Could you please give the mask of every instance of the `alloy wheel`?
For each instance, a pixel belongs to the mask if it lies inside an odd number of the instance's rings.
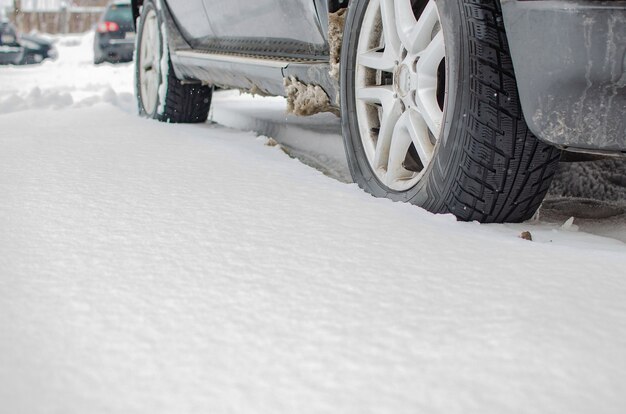
[[[415,185],[433,157],[436,141],[440,136],[445,105],[445,42],[435,1],[422,2],[422,7],[413,7],[411,0],[370,0],[365,13],[358,41],[355,74],[355,90],[357,122],[363,147],[370,166],[380,182],[392,191],[406,191]]]
[[[158,30],[158,19],[155,10],[151,9],[146,17],[142,32],[140,41],[139,60],[139,81],[142,104],[146,113],[151,114],[155,112],[158,101],[158,92],[160,77],[160,60],[161,42]]]

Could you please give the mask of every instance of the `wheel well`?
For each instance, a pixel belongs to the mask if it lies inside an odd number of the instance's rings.
[[[143,0],[131,0],[131,6],[134,18],[133,21],[136,27],[136,23],[139,16],[139,10],[140,8],[143,4]]]
[[[334,13],[340,9],[348,7],[349,0],[328,0],[328,10],[330,13]]]

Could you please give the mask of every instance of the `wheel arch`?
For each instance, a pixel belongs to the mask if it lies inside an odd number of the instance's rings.
[[[349,7],[348,6],[349,0],[328,0],[328,11],[331,13],[335,12],[343,8]]]
[[[131,0],[131,6],[133,14],[133,20],[135,27],[136,30],[137,28],[137,19],[139,18],[139,14],[140,8],[143,4],[143,0]]]

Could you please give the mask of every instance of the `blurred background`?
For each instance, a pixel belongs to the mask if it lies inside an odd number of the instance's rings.
[[[110,0],[0,0],[0,6],[3,10],[5,18],[12,22],[19,32],[26,33],[34,31],[54,34],[81,33],[87,31],[97,22]]]
[[[0,64],[9,65],[19,65],[40,63],[48,58],[54,60],[58,57],[58,50],[54,44],[62,36],[90,32],[94,32],[93,47],[93,63],[98,64],[105,62],[115,63],[131,61],[133,57],[135,32],[129,0],[76,0],[72,1],[62,0],[0,0]]]

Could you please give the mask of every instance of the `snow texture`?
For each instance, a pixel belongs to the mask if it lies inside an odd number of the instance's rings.
[[[414,413],[623,413],[626,406],[626,246],[617,239],[588,234],[578,220],[568,229],[542,221],[511,225],[460,223],[450,216],[431,214],[414,206],[370,197],[352,184],[341,183],[285,155],[278,145],[265,145],[269,139],[216,124],[173,125],[142,119],[126,111],[119,98],[132,91],[132,66],[87,67],[91,56],[77,57],[87,38],[75,45],[59,47],[59,61],[28,68],[0,68],[0,103],[12,96],[26,97],[38,86],[41,96],[70,95],[73,103],[37,106],[35,99],[0,115],[0,400],[5,413]],[[119,99],[115,105],[101,97],[109,89]],[[520,239],[522,231],[531,231],[533,242]],[[260,111],[267,98],[258,98]]]
[[[213,96],[213,104],[209,115],[210,119],[222,125],[234,128],[248,130],[276,139],[289,154],[299,159],[306,164],[321,171],[331,177],[346,183],[351,182],[351,178],[342,140],[340,118],[326,112],[308,117],[301,117],[288,114],[286,100],[281,97],[267,97],[253,96],[235,91],[216,91]]]

